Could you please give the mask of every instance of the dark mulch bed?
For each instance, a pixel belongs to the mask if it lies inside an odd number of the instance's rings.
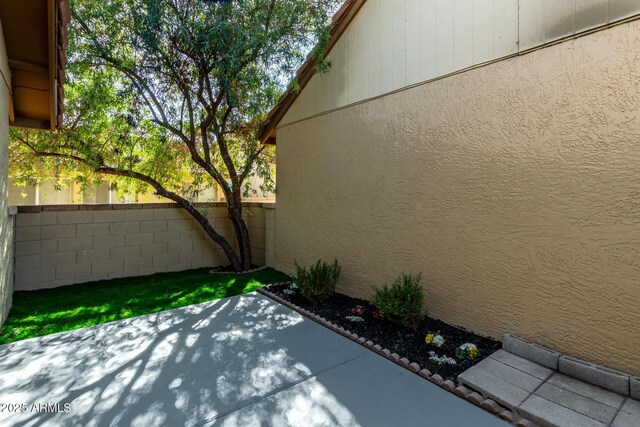
[[[462,328],[450,325],[439,320],[431,318],[425,318],[416,331],[401,327],[373,317],[373,307],[365,300],[351,297],[338,293],[334,294],[329,300],[317,305],[312,305],[297,292],[292,295],[282,292],[288,289],[288,284],[269,285],[269,290],[275,294],[330,321],[399,355],[419,364],[423,368],[427,368],[434,374],[438,374],[445,379],[456,380],[457,376],[492,353],[500,349],[501,345],[499,341],[478,335]],[[459,359],[455,356],[456,349],[461,345],[468,342],[475,344],[479,351],[479,356],[475,360]],[[429,351],[433,351],[439,356],[445,355],[456,359],[458,365],[434,365],[429,360]],[[439,348],[425,344],[425,335],[430,332],[437,332],[445,338],[445,343]],[[352,322],[345,318],[352,315],[351,310],[357,306],[363,306],[365,310],[363,322]]]

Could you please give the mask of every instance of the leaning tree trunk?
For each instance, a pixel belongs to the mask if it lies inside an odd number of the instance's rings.
[[[248,228],[242,214],[243,210],[241,198],[236,195],[232,200],[228,200],[228,205],[229,219],[231,220],[234,227],[237,243],[240,254],[240,261],[243,271],[249,270],[252,266],[252,258],[249,233]]]
[[[227,200],[228,218],[232,221],[236,237],[240,257],[227,239],[216,231],[211,224],[206,216],[196,209],[195,206],[186,199],[175,193],[167,190],[158,182],[148,177],[135,173],[123,174],[111,168],[102,168],[95,171],[117,175],[134,177],[148,183],[153,186],[157,194],[177,202],[200,224],[203,229],[212,240],[221,247],[228,259],[234,271],[239,272],[251,269],[252,261],[249,232],[243,217],[242,199],[239,191],[235,192],[229,192],[226,194]]]
[[[252,261],[248,228],[242,216],[242,203],[239,198],[232,197],[227,200],[228,216],[234,226],[235,234],[237,239],[240,257],[236,252],[228,240],[214,229],[207,217],[195,208],[192,203],[175,193],[166,190],[158,184],[156,187],[156,193],[172,200],[176,202],[184,208],[200,225],[210,238],[221,247],[235,272],[245,271],[251,269]]]
[[[240,258],[227,239],[215,230],[206,216],[196,209],[194,205],[184,198],[177,194],[167,190],[156,181],[146,177],[144,181],[152,185],[155,189],[157,194],[172,200],[180,205],[196,220],[211,239],[222,248],[232,267],[235,272],[247,271],[251,266],[250,240],[247,227],[242,217],[242,209],[241,202],[237,203],[235,198],[227,200],[227,204],[230,220],[231,218],[238,240],[238,245],[240,249]],[[107,173],[104,169],[100,172],[117,175],[118,173],[110,169]]]
[[[206,216],[196,209],[194,205],[184,198],[175,193],[167,190],[154,180],[144,180],[154,186],[157,194],[172,200],[176,202],[184,208],[200,225],[210,238],[222,248],[232,267],[235,272],[245,271],[251,269],[252,263],[252,259],[249,232],[245,221],[242,215],[243,211],[241,195],[232,193],[226,194],[227,200],[228,218],[232,221],[237,241],[240,257],[236,252],[228,240],[214,229]]]

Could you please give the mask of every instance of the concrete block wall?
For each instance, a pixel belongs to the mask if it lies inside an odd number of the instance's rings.
[[[204,232],[198,223],[176,204],[158,204],[29,206],[20,207],[15,222],[15,290],[33,290],[113,278],[141,276],[160,272],[177,271],[229,264],[223,252]],[[249,226],[255,263],[263,266],[265,258],[265,214],[262,204],[246,204],[245,217]],[[236,245],[234,230],[227,216],[227,211],[224,203],[199,204],[199,209],[206,214],[215,229]]]
[[[251,243],[251,251],[254,265],[265,265],[265,209],[261,207],[249,207],[244,210],[245,223],[246,222],[249,228],[249,232]]]
[[[4,321],[12,304],[13,282],[13,252],[14,248],[13,241],[13,228],[14,218],[10,211],[8,201],[8,175],[9,115],[10,96],[9,88],[6,82],[11,82],[10,75],[2,29],[0,24],[0,327]]]
[[[264,206],[265,222],[264,244],[265,246],[265,265],[270,266],[275,266],[276,254],[276,209],[275,204],[268,206]]]
[[[12,305],[12,301],[14,274],[14,266],[12,260],[14,256],[14,228],[13,226],[15,217],[7,213],[8,209],[3,209],[0,221],[0,327],[4,323]]]

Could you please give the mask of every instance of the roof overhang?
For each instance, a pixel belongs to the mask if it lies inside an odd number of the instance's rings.
[[[293,104],[300,93],[314,75],[317,62],[312,56],[308,56],[305,62],[298,70],[296,76],[296,80],[299,86],[299,90],[289,87],[269,114],[263,124],[262,130],[259,136],[260,141],[264,144],[271,144],[275,145],[277,136],[276,127]],[[333,17],[330,28],[330,39],[324,55],[328,55],[339,39],[353,20],[366,1],[367,0],[346,0],[345,2]]]
[[[11,94],[10,105],[10,126],[43,129],[57,129],[61,128],[64,109],[63,101],[66,59],[65,49],[68,43],[67,25],[70,19],[68,0],[0,0],[0,16],[6,48],[10,76],[5,76]]]

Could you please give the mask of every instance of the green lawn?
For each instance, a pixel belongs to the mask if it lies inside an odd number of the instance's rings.
[[[223,298],[254,291],[263,285],[290,280],[289,276],[275,270],[269,269],[246,275],[208,274],[209,268],[172,273],[163,273],[142,277],[108,280],[44,290],[14,292],[13,304],[6,322],[0,331],[0,344],[91,326],[113,321]]]

